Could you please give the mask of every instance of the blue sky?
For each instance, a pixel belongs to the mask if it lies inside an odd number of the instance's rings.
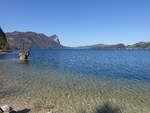
[[[50,36],[50,35],[57,34],[60,38],[61,44],[68,46],[74,46],[96,44],[101,43],[108,44],[123,43],[127,44],[131,44],[140,41],[150,41],[150,0],[0,0],[0,26],[7,32],[11,32],[16,30],[19,31],[31,31],[36,32],[43,33]]]

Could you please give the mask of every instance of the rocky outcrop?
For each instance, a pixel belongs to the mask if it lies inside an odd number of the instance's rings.
[[[9,48],[9,44],[8,44],[6,36],[2,29],[0,27],[0,50],[8,50]]]
[[[23,45],[21,45],[22,39],[25,43],[24,44],[25,48],[39,48],[43,49],[50,48],[63,48],[63,47],[60,43],[59,39],[57,35],[49,36],[44,35],[46,34],[31,32],[20,32],[16,31],[14,32],[8,33],[6,34],[8,39],[8,43],[9,43],[11,48],[19,48]]]
[[[57,35],[53,35],[49,37],[51,39],[57,43],[60,44],[59,37]]]

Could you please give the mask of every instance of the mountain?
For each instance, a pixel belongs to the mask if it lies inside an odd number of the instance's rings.
[[[8,44],[6,36],[2,29],[0,27],[0,50],[8,50],[9,48],[9,44]]]
[[[6,34],[7,38],[11,48],[19,48],[21,47],[23,43],[21,42],[25,42],[24,43],[25,48],[39,48],[43,49],[50,48],[63,48],[63,47],[60,43],[59,39],[57,35],[47,36],[45,34],[32,32],[23,32],[13,31],[15,32],[7,33]]]
[[[24,44],[25,48],[39,48],[43,49],[50,48],[56,48],[73,49],[150,49],[150,42],[140,42],[135,44],[129,45],[127,45],[127,46],[121,43],[119,44],[108,45],[102,44],[89,45],[85,46],[75,47],[69,47],[61,45],[60,40],[59,42],[59,37],[57,35],[47,36],[45,34],[32,32],[18,32],[18,31],[7,33],[5,34],[1,28],[0,29],[0,49],[8,49],[10,45],[10,48],[18,48],[22,47],[24,41]],[[7,40],[6,38],[7,36]]]

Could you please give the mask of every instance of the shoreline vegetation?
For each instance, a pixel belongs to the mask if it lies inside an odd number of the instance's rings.
[[[5,34],[1,28],[0,26],[0,54],[4,54],[10,52],[10,48]]]

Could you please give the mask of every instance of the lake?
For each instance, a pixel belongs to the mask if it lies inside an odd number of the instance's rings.
[[[28,62],[22,63],[18,61],[18,56],[16,51],[4,55],[0,55],[0,104],[8,104],[19,110],[22,109],[31,109],[30,112],[35,113],[45,113],[47,109],[43,106],[50,105],[54,105],[53,111],[63,113],[150,113],[150,50],[71,50],[73,49],[68,50],[60,49],[61,50],[53,49],[31,49],[31,55]],[[41,108],[37,110],[37,105],[39,108],[39,104],[43,104]]]

